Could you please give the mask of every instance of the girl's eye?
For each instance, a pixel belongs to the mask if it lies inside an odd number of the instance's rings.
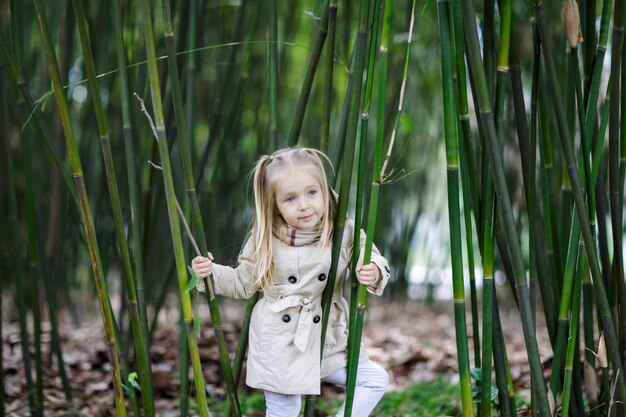
[[[314,196],[319,192],[316,190],[310,190],[309,192],[309,196]]]
[[[287,197],[285,200],[286,203],[290,203],[294,201],[295,200],[294,197]]]

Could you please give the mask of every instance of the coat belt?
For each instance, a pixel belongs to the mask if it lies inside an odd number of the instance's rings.
[[[278,300],[268,306],[268,310],[278,313],[289,308],[296,307],[301,307],[300,315],[294,339],[294,344],[301,352],[305,352],[309,337],[313,321],[313,310],[315,306],[312,300],[306,297],[295,295],[291,295]]]

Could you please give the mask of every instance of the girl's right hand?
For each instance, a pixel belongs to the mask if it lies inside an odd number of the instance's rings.
[[[209,252],[207,252],[208,257],[196,256],[192,261],[191,265],[192,269],[196,275],[200,278],[205,278],[212,274],[213,259],[213,255]]]

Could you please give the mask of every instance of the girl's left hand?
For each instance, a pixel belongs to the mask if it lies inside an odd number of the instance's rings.
[[[370,264],[357,266],[356,271],[359,282],[364,285],[373,287],[377,286],[380,281],[381,274],[378,267],[375,264],[371,263]]]

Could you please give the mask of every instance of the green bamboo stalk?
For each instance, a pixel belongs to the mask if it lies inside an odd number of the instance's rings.
[[[362,104],[358,162],[357,190],[355,208],[355,232],[353,238],[353,247],[351,271],[355,271],[359,257],[360,247],[360,231],[365,220],[361,217],[363,206],[363,196],[369,192],[365,186],[365,169],[370,105],[374,81],[374,69],[377,45],[380,10],[379,1],[375,0],[372,5],[373,9],[372,25],[359,19],[360,28],[356,38],[361,37],[361,31],[371,31],[369,42],[368,63],[365,79],[365,90]],[[348,363],[346,387],[346,395],[344,415],[351,416],[352,412],[359,358],[360,347],[365,310],[367,302],[367,290],[357,281],[355,272],[352,276],[350,307],[350,317],[348,335]],[[372,179],[369,214],[371,220],[367,221],[367,233],[374,234],[380,182],[380,173],[383,137],[377,138],[374,160],[374,173],[376,177]],[[365,252],[363,256],[363,265],[371,262],[371,242],[372,236],[368,236],[366,241]],[[363,14],[366,20],[369,16],[369,6],[360,9],[360,19]],[[379,180],[375,186],[375,179]],[[367,33],[363,36],[367,39]]]
[[[194,322],[190,296],[186,290],[187,284],[187,270],[184,255],[179,221],[176,210],[176,198],[164,121],[158,70],[156,63],[156,53],[151,17],[150,0],[142,0],[144,34],[153,111],[156,122],[151,128],[157,140],[163,173],[163,178],[171,235],[175,258],[176,270],[183,313],[185,321],[196,390],[196,395],[200,416],[208,417],[208,411],[204,386],[204,381],[198,349],[197,339],[194,329]],[[142,101],[142,110],[148,115]]]
[[[176,58],[173,29],[169,2],[165,1],[163,5],[163,16],[165,24],[165,40],[168,58],[169,79],[172,90],[172,96],[180,149],[183,163],[186,190],[191,206],[194,229],[202,254],[206,254],[208,251],[200,209],[194,182],[194,178],[186,126]],[[233,379],[231,368],[217,301],[214,297],[212,277],[203,279],[205,286],[208,290],[206,294],[210,310],[219,351],[221,368],[227,384],[229,398],[234,408],[235,416],[241,416],[236,386]]]
[[[358,112],[361,93],[366,39],[357,36],[353,50],[354,58],[352,68],[353,78],[353,88],[346,88],[351,92],[349,97],[350,109],[346,118],[346,126],[348,133],[344,136],[340,132],[339,139],[345,143],[339,147],[343,148],[343,160],[341,164],[342,174],[336,178],[341,178],[337,215],[334,226],[331,263],[326,286],[322,298],[321,356],[320,361],[323,357],[323,349],[332,299],[334,290],[341,244],[345,227],[345,221],[348,205],[353,165],[356,134],[356,126],[358,119]],[[309,417],[313,415],[315,400],[315,396],[306,396],[304,416]],[[360,18],[366,19],[366,16],[360,14]],[[364,4],[368,1],[363,0]]]
[[[531,370],[531,379],[538,397],[538,406],[542,415],[548,415],[550,412],[543,379],[543,373],[538,351],[536,336],[533,329],[534,320],[532,316],[529,295],[528,284],[525,279],[524,266],[522,262],[521,251],[513,218],[511,205],[505,180],[501,157],[486,83],[486,78],[480,60],[480,54],[478,50],[478,37],[474,19],[475,15],[472,2],[462,2],[463,7],[464,27],[467,46],[466,53],[471,74],[475,84],[475,89],[474,93],[478,96],[479,110],[486,134],[490,164],[493,171],[495,189],[498,197],[498,209],[503,220],[506,241],[513,263],[516,285],[525,341]]]
[[[6,102],[4,66],[0,64],[0,116],[3,126],[9,126],[8,119],[7,100]],[[3,133],[0,137],[0,142],[2,142],[3,168],[8,169],[8,165],[7,161],[10,160],[8,150],[8,129],[4,129]],[[5,395],[4,372],[0,372],[0,417],[5,417]],[[2,302],[0,302],[0,340],[3,340],[3,313]],[[4,369],[4,343],[0,343],[0,369]],[[4,209],[6,198],[0,198],[0,213],[7,213],[9,209]],[[10,249],[2,246],[4,239],[0,239],[0,253],[9,253]],[[7,266],[3,263],[0,272],[5,276],[9,275]],[[0,285],[0,300],[4,299],[3,289],[4,285]],[[7,224],[3,222],[3,230],[8,230]],[[6,179],[7,174],[0,171],[1,176]],[[7,218],[3,215],[3,219]]]
[[[474,265],[473,242],[471,220],[471,211],[473,211],[475,221],[479,221],[480,195],[477,184],[474,149],[472,143],[472,133],[470,123],[467,90],[467,77],[464,56],[464,42],[461,9],[450,3],[451,22],[453,27],[452,33],[455,63],[453,70],[453,77],[457,82],[457,95],[460,131],[462,136],[459,142],[460,164],[462,186],[464,218],[466,233],[466,247],[468,258],[468,262],[472,319],[472,335],[474,350],[474,367],[481,367],[480,353],[481,349],[478,310],[478,303]],[[483,252],[483,242],[479,242],[479,252]],[[477,230],[479,240],[483,232]]]
[[[621,204],[620,177],[620,102],[621,66],[622,42],[624,34],[624,0],[615,0],[611,56],[611,95],[615,99],[610,101],[609,120],[609,163],[608,167],[609,185],[609,197],[611,220],[611,228],[613,236],[613,262],[612,269],[615,281],[617,285],[618,303],[623,306],[626,301],[624,279],[623,242],[624,234],[622,224],[622,214],[623,208]],[[626,338],[623,334],[626,319],[626,315],[619,313],[616,319],[619,331],[619,348],[622,353],[626,347]]]
[[[141,226],[140,206],[137,188],[137,172],[135,162],[135,153],[130,112],[127,66],[123,36],[123,25],[120,4],[120,0],[113,0],[112,5],[114,21],[117,65],[119,73],[120,93],[120,99],[122,111],[123,134],[126,160],[126,169],[131,217],[130,226],[130,251],[134,268],[134,278],[136,282],[137,306],[139,313],[139,319],[145,351],[144,356],[150,365],[149,343],[150,339],[147,320],[143,262],[140,226]]]
[[[31,170],[29,165],[30,159],[33,155],[33,148],[30,143],[30,138],[22,137],[21,170],[24,174],[27,188],[25,210],[27,227],[28,243],[28,277],[31,284],[31,292],[33,323],[33,331],[35,351],[35,375],[36,375],[35,386],[36,416],[43,416],[44,405],[43,380],[43,370],[41,346],[42,340],[40,299],[39,281],[41,276],[44,275],[40,260],[40,250],[37,238],[38,225],[36,223],[35,204],[36,186],[33,180]]]
[[[618,194],[613,198],[616,200],[617,206],[615,210],[618,217],[616,220],[617,225],[616,229],[621,229],[620,237],[624,235],[623,221],[621,209],[624,204],[624,187],[626,180],[626,122],[624,119],[626,116],[626,92],[623,91],[626,84],[626,71],[623,69],[626,64],[626,53],[622,52],[621,58],[622,62],[622,67],[621,71],[622,85],[620,97],[620,131],[619,144],[615,144],[614,147],[619,147],[619,158],[613,158],[620,161],[613,161],[614,165],[619,165],[619,168],[613,167],[615,177],[619,171],[619,179],[614,181],[618,183],[615,187],[614,194]],[[622,346],[621,350],[624,351],[623,345],[626,345],[626,337],[623,336],[626,331],[626,315],[620,314],[620,331]],[[620,281],[620,305],[626,304],[626,286]],[[618,276],[624,276],[623,259],[623,255],[621,255],[621,262],[615,261],[619,269]],[[624,49],[624,42],[622,47]]]
[[[269,29],[269,44],[268,42],[269,56],[268,64],[269,70],[269,121],[270,127],[269,131],[270,149],[277,149],[277,136],[278,132],[277,123],[277,101],[278,67],[277,21],[277,0],[269,0],[269,17],[268,21]]]
[[[547,258],[546,238],[542,224],[538,219],[538,206],[537,202],[540,196],[536,186],[536,150],[537,146],[535,125],[530,133],[527,121],[521,79],[521,70],[518,63],[510,66],[509,74],[511,81],[516,122],[524,182],[524,188],[528,207],[529,229],[529,244],[532,248],[529,252],[531,274],[540,277],[539,283],[541,287],[542,297],[546,296],[547,302],[543,301],[543,309],[551,342],[554,343],[554,339],[556,323],[556,313],[553,305],[554,301],[558,301],[558,297],[553,287],[554,278],[549,271],[549,262]],[[536,115],[533,122],[536,126]]]
[[[450,226],[450,238],[453,284],[456,335],[462,402],[463,416],[473,416],[473,408],[465,312],[465,300],[463,278],[459,197],[459,168],[456,123],[456,109],[454,103],[454,91],[452,75],[452,57],[453,53],[450,35],[451,31],[448,0],[437,0],[439,29],[441,48],[441,61],[444,108],[444,128],[447,168],[448,207]],[[491,346],[491,343],[487,342],[482,345],[487,345]],[[488,360],[491,364],[491,355]],[[483,357],[483,366],[486,359]]]
[[[293,146],[297,144],[299,139],[308,101],[319,62],[327,34],[329,11],[328,3],[324,3],[323,9],[321,15],[320,22],[317,27],[317,35],[315,43],[313,47],[311,55],[303,83],[302,88],[293,118],[293,122],[287,139],[289,146]]]
[[[121,383],[119,361],[115,348],[117,341],[114,334],[113,319],[109,303],[109,299],[103,275],[102,263],[100,256],[92,215],[86,191],[81,163],[78,153],[68,106],[66,102],[56,59],[48,27],[44,4],[40,0],[36,0],[35,4],[43,42],[56,100],[64,130],[65,138],[69,156],[71,169],[81,205],[80,206],[81,219],[86,237],[94,274],[94,278],[104,327],[106,336],[112,375],[116,408],[118,416],[126,416],[126,412]]]
[[[567,349],[567,357],[565,367],[563,387],[563,397],[561,414],[565,416],[569,415],[570,397],[572,389],[571,385],[572,379],[574,356],[575,349],[578,344],[578,328],[580,313],[581,287],[583,279],[583,275],[586,271],[585,265],[584,246],[584,240],[579,243],[578,256],[578,264],[575,282],[573,291],[571,317]]]
[[[139,382],[141,389],[141,396],[144,412],[146,417],[154,416],[154,404],[152,390],[150,362],[141,324],[137,298],[137,294],[126,234],[115,170],[111,148],[108,125],[102,102],[95,64],[91,50],[88,27],[82,0],[72,0],[87,76],[97,122],[111,203],[117,237],[117,241],[122,261],[125,290],[130,316],[138,368]]]
[[[193,155],[194,143],[194,129],[195,117],[194,104],[196,96],[196,53],[189,53],[187,59],[185,72],[186,88],[185,96],[186,102],[184,108],[189,109],[186,113],[185,125],[187,129],[186,136],[190,144],[191,152]],[[189,410],[189,399],[190,385],[188,376],[189,358],[189,353],[184,342],[187,338],[186,330],[184,327],[184,315],[181,313],[181,324],[179,370],[179,379],[181,383],[179,393],[180,417],[187,417]],[[192,51],[196,49],[196,44],[198,20],[198,4],[197,0],[191,0],[189,4],[189,18],[187,42],[187,46],[188,50]],[[195,293],[193,301],[197,300],[198,295]],[[184,6],[182,2],[179,5]]]
[[[483,248],[484,248],[483,259],[483,284],[482,335],[483,339],[482,350],[481,370],[480,415],[484,417],[491,417],[491,387],[493,340],[493,317],[494,291],[494,231],[493,227],[494,215],[494,206],[495,204],[493,187],[487,191],[486,199],[492,202],[486,206],[484,229],[483,235],[484,239]]]
[[[515,397],[515,390],[506,351],[506,346],[501,323],[496,292],[496,287],[494,286],[493,302],[494,320],[493,341],[494,345],[493,349],[494,355],[494,365],[496,378],[496,382],[498,389],[499,406],[500,412],[503,417],[508,417],[517,415],[517,411]]]
[[[583,195],[573,150],[569,139],[570,137],[561,102],[555,94],[558,94],[558,85],[556,81],[556,73],[550,52],[543,12],[543,4],[539,1],[535,6],[539,35],[542,41],[542,49],[547,71],[549,89],[557,119],[557,123],[561,139],[561,144],[566,162],[568,175],[571,182],[577,214],[579,218],[586,247],[593,281],[598,309],[602,322],[607,344],[608,355],[615,371],[621,370],[621,360],[618,351],[618,341],[613,320],[610,313],[608,301],[601,277],[597,254],[589,226],[589,221],[585,207]],[[617,387],[621,398],[626,398],[626,382],[622,371],[618,376]]]
[[[324,88],[324,103],[322,115],[322,129],[320,141],[320,150],[327,154],[330,134],[330,117],[332,105],[332,100],[335,51],[336,24],[337,8],[338,8],[336,0],[329,0],[329,13],[327,34],[328,32],[326,71],[326,78]]]
[[[338,130],[334,150],[331,154],[332,162],[332,167],[339,167],[343,158],[348,119],[350,107],[350,99],[352,95],[354,75],[353,71],[348,71],[348,75],[347,79],[345,92],[340,113]],[[329,182],[336,187],[339,187],[340,175],[335,175],[334,179],[329,178]],[[350,68],[353,70],[354,66],[355,50],[353,47],[352,57],[350,63]],[[334,175],[334,172],[329,175]]]
[[[179,317],[180,318],[179,323],[181,331],[179,339],[179,379],[180,383],[179,396],[179,410],[181,417],[186,417],[189,412],[189,408],[190,386],[188,373],[189,365],[189,351],[186,340],[188,339],[187,330],[185,323],[184,314],[181,313]],[[183,311],[181,305],[181,312]]]

